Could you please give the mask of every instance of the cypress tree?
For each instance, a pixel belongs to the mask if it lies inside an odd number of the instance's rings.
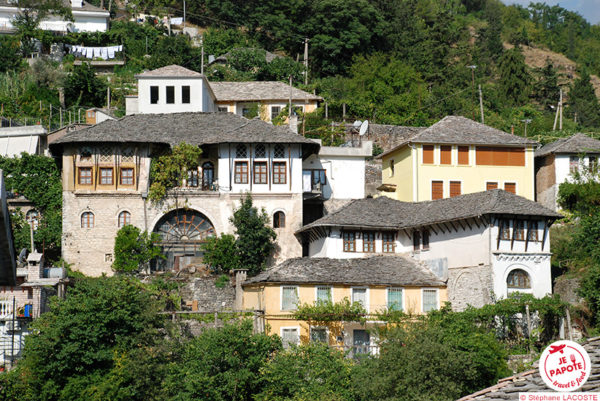
[[[577,114],[577,120],[582,126],[589,127],[596,127],[600,125],[599,103],[595,93],[593,85],[591,84],[590,77],[587,71],[583,71],[582,76],[571,85],[569,93],[569,110],[571,115]]]
[[[524,57],[520,48],[516,47],[515,48],[505,51],[500,61],[500,89],[506,101],[511,104],[516,105],[522,105],[527,101],[530,91],[530,86],[531,78],[526,66]]]

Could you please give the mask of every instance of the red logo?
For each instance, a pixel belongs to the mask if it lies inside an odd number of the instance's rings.
[[[573,391],[579,388],[586,382],[589,377],[591,369],[591,363],[588,355],[584,348],[575,342],[564,340],[555,342],[545,349],[540,359],[539,370],[542,377],[547,386],[556,391]]]

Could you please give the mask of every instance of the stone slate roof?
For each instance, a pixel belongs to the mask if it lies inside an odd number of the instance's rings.
[[[562,138],[554,142],[548,144],[537,150],[534,157],[541,157],[553,153],[568,153],[572,154],[589,153],[600,153],[600,140],[595,139],[581,133],[579,133],[567,138]]]
[[[553,392],[553,394],[557,394],[548,388],[541,377],[536,362],[536,369],[521,373],[511,377],[501,379],[498,384],[459,399],[458,401],[479,400],[495,401],[518,400],[518,392]],[[588,380],[577,392],[596,392],[600,391],[600,337],[588,339],[583,345],[589,355],[592,367],[590,376]]]
[[[52,148],[68,143],[97,143],[101,142],[114,143],[154,143],[174,146],[182,142],[198,146],[203,145],[225,143],[295,143],[302,144],[304,149],[310,152],[318,152],[319,144],[293,132],[286,126],[275,126],[257,118],[252,120],[230,113],[216,113],[188,112],[186,113],[147,114],[136,114],[113,120],[107,120],[95,125],[75,131],[69,132],[52,144]]]
[[[223,54],[218,57],[213,61],[208,64],[219,63],[226,63],[231,55],[232,51],[265,51],[265,60],[268,64],[277,58],[284,58],[284,56],[278,55],[260,48],[244,47],[246,48],[234,48],[233,50]]]
[[[446,116],[441,120],[429,127],[411,136],[394,148],[383,154],[380,157],[388,154],[409,143],[442,144],[486,145],[511,146],[515,146],[538,145],[538,143],[530,139],[507,133],[461,116]]]
[[[501,215],[534,216],[556,219],[562,216],[538,203],[500,189],[461,195],[456,197],[424,202],[404,202],[392,199],[385,196],[355,200],[339,210],[301,228],[298,233],[304,232],[319,227],[344,227],[389,229],[393,230],[424,226],[446,222],[489,215]]]
[[[215,95],[216,101],[251,101],[274,100],[284,100],[289,101],[290,93],[290,89],[289,85],[282,82],[274,81],[250,81],[246,82],[210,82],[210,85]],[[322,100],[322,98],[312,94],[293,87],[292,90],[292,101],[318,100]]]
[[[152,78],[156,77],[169,78],[181,78],[185,77],[192,78],[199,78],[203,76],[201,73],[194,71],[178,65],[169,65],[153,70],[144,72],[135,76],[137,78]]]
[[[411,258],[403,256],[374,256],[365,258],[340,259],[324,258],[297,258],[289,259],[245,281],[243,285],[262,283],[317,284],[380,285],[421,286],[445,286],[445,282],[420,263]]]

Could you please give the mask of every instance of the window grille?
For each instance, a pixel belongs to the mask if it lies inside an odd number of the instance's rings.
[[[282,289],[282,310],[296,310],[297,308],[298,300],[297,287],[293,286],[284,286]]]
[[[246,158],[247,156],[247,149],[246,145],[242,144],[238,144],[236,148],[236,158]]]
[[[399,311],[403,311],[403,290],[400,288],[388,288],[388,295],[387,304],[388,310]]]
[[[285,151],[284,146],[280,144],[276,144],[274,147],[274,158],[285,158]]]
[[[265,145],[261,144],[257,144],[255,148],[255,158],[265,158],[266,156],[266,154]]]
[[[423,292],[423,311],[426,312],[438,309],[438,303],[437,296],[438,294],[437,289],[424,289]]]

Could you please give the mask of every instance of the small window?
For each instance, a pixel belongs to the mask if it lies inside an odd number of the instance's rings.
[[[273,218],[273,227],[276,228],[284,228],[285,226],[285,216],[284,212],[280,211],[278,211],[274,213]]]
[[[150,103],[153,104],[157,104],[159,99],[159,87],[157,86],[151,86],[150,89]]]
[[[367,289],[365,288],[352,288],[352,303],[356,302],[361,304],[366,310],[367,307]]]
[[[395,164],[394,159],[390,159],[389,165],[390,171],[389,176],[392,177],[394,176],[395,172]]]
[[[274,147],[274,158],[285,158],[285,150],[284,146],[280,144],[276,144]]]
[[[286,170],[286,162],[274,162],[272,163],[273,169],[273,174],[272,181],[273,179],[273,184],[286,184],[287,179]]]
[[[525,240],[524,227],[524,221],[522,220],[516,220],[516,224],[513,229],[514,240],[521,241]]]
[[[516,183],[505,183],[504,186],[504,190],[513,194],[516,194]]]
[[[425,230],[423,231],[422,232],[422,249],[425,250],[429,250],[429,235],[430,237],[429,231]]]
[[[186,182],[188,187],[198,187],[199,183],[199,173],[197,169],[193,170],[188,171],[188,175],[187,180]]]
[[[279,106],[271,106],[271,121],[278,117],[281,111],[281,107]]]
[[[414,231],[413,234],[413,250],[417,252],[420,250],[421,244],[421,235],[420,231]]]
[[[133,176],[134,169],[132,168],[121,168],[120,171],[120,184],[123,185],[133,185],[134,183],[134,174]]]
[[[226,107],[219,107],[217,108],[218,112],[228,112],[228,108]]]
[[[110,263],[114,262],[113,261],[113,255],[111,253],[107,253],[106,255],[105,253],[105,262]]]
[[[459,181],[450,181],[450,197],[453,197],[461,195],[461,182]]]
[[[469,163],[469,146],[458,146],[458,164],[461,165],[468,165]]]
[[[265,145],[263,144],[257,144],[255,148],[255,158],[265,158],[266,156],[266,152]]]
[[[310,341],[314,343],[328,343],[327,336],[327,330],[324,328],[312,328],[311,326],[310,333]]]
[[[375,251],[375,234],[376,233],[367,231],[362,233],[363,239],[363,252],[368,253],[374,253]]]
[[[423,145],[423,163],[426,164],[433,164],[434,162],[434,146],[432,145]]]
[[[437,289],[423,289],[423,312],[429,312],[429,311],[438,309],[438,293]]]
[[[113,169],[111,168],[100,168],[100,184],[103,185],[112,185],[113,183]]]
[[[79,160],[83,162],[86,162],[91,161],[92,152],[91,149],[87,148],[83,148],[80,152]]]
[[[579,157],[577,156],[570,156],[569,167],[570,165],[570,172],[573,173],[578,171],[579,167]]]
[[[99,161],[104,163],[113,161],[113,156],[114,152],[111,146],[101,146],[99,150]]]
[[[247,158],[247,149],[246,145],[242,144],[238,144],[236,148],[236,158]]]
[[[78,181],[80,185],[91,185],[92,183],[92,168],[84,167],[80,167],[78,170]]]
[[[403,292],[402,288],[388,288],[387,297],[387,306],[388,310],[395,311],[403,311]]]
[[[325,286],[318,286],[316,290],[316,301],[317,303],[322,302],[320,303],[325,302],[332,301],[332,291],[331,287]]]
[[[500,233],[501,237],[499,237],[503,240],[511,240],[510,221],[508,220],[500,220]]]
[[[498,187],[498,183],[496,182],[487,182],[486,185],[486,190],[490,190],[497,189]]]
[[[39,219],[39,212],[34,209],[30,209],[26,214],[26,220],[28,224],[32,227],[34,231],[38,229]]]
[[[121,153],[121,162],[126,163],[133,163],[135,160],[135,152],[133,148],[129,147],[130,148],[125,148]]]
[[[235,171],[234,178],[234,182],[237,184],[248,184],[248,162],[235,162],[234,171]]]
[[[118,227],[120,228],[126,225],[131,224],[131,214],[127,211],[121,211],[123,212],[119,213],[118,220]]]
[[[322,169],[314,169],[316,170],[311,170],[312,180],[312,189],[314,190],[318,190],[322,189],[322,187],[326,185],[326,170]]]
[[[174,104],[175,102],[175,90],[174,86],[166,86],[166,103],[169,104]]]
[[[515,269],[508,274],[507,281],[507,287],[510,289],[531,289],[530,277],[528,273],[521,269]]]
[[[440,164],[443,164],[448,165],[452,164],[452,146],[440,146]]]
[[[267,162],[254,162],[254,169],[253,180],[254,184],[267,184],[268,181],[267,176]]]
[[[281,329],[282,337],[282,344],[284,349],[289,349],[291,345],[297,345],[299,342],[299,336],[298,329],[296,328],[283,328]]]
[[[343,232],[343,248],[344,252],[354,252],[356,251],[355,244],[355,233],[353,232],[349,232],[345,231],[347,232]]]
[[[390,232],[383,232],[382,235],[382,240],[383,252],[386,253],[395,253],[395,244],[394,233]]]
[[[537,221],[531,221],[528,226],[527,236],[529,241],[536,242],[538,241],[538,225]]]
[[[83,212],[81,216],[81,228],[93,228],[94,226],[94,214],[91,212]]]
[[[443,197],[443,181],[432,181],[432,200],[442,199]]]
[[[297,287],[293,286],[282,286],[282,310],[286,311],[291,310],[296,310],[298,302],[298,291]]]
[[[190,102],[190,86],[183,86],[181,87],[182,93],[182,103],[185,104],[189,104]]]

